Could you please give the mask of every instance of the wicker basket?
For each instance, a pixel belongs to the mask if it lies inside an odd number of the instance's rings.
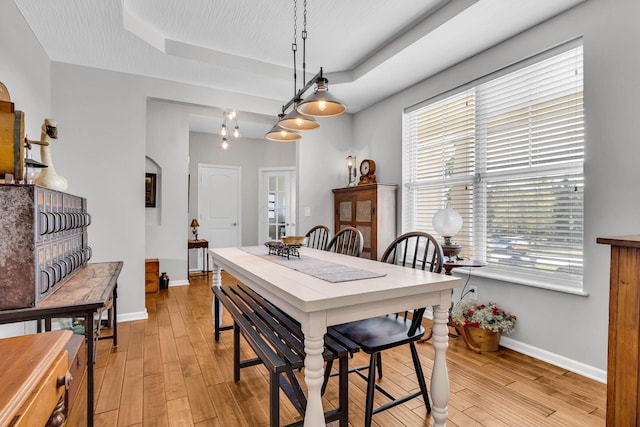
[[[476,347],[482,352],[491,351],[497,351],[499,348],[499,344],[501,333],[492,331],[487,329],[465,327],[464,330],[470,343]]]

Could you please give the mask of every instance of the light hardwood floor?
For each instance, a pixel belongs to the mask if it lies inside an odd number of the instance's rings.
[[[232,372],[232,332],[224,332],[220,343],[214,343],[211,310],[210,276],[191,276],[191,286],[174,287],[146,296],[149,320],[119,323],[119,348],[112,349],[110,340],[99,341],[95,375],[95,426],[268,426],[267,372],[262,365],[243,369],[241,382],[234,383]],[[605,426],[606,385],[504,348],[494,353],[475,354],[467,349],[461,339],[450,339],[447,358],[451,388],[448,426]],[[384,352],[385,384],[390,391],[417,390],[408,347]],[[432,426],[432,417],[426,413],[422,400],[414,400],[374,416],[374,425],[381,427],[398,426]],[[352,375],[350,382],[350,426],[363,426],[364,381]],[[86,396],[83,388],[74,406],[67,427],[86,426]],[[433,359],[433,346],[427,343],[417,345],[426,376],[430,375]],[[292,405],[283,399],[281,406],[282,424],[299,419]],[[325,408],[336,401],[337,388],[333,379],[325,397]],[[365,362],[364,356],[358,354],[352,363]]]

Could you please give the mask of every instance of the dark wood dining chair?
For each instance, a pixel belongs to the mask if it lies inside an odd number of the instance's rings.
[[[369,365],[352,368],[349,370],[368,381],[367,387],[365,410],[365,427],[371,425],[373,415],[417,397],[422,397],[428,414],[431,410],[427,388],[415,343],[424,335],[425,331],[421,323],[426,306],[413,311],[411,318],[392,314],[343,324],[330,327],[327,333],[333,338],[341,342],[355,343],[363,351],[370,355]],[[442,269],[444,255],[441,247],[432,235],[421,232],[411,232],[399,236],[384,252],[381,261],[406,267],[440,273]],[[382,378],[381,351],[407,344],[409,345],[420,390],[397,399],[376,382],[376,370],[379,378]],[[390,399],[390,401],[373,409],[374,393],[376,389]],[[368,369],[368,376],[361,372]]]
[[[331,233],[330,229],[326,226],[322,225],[316,225],[309,230],[306,235],[307,239],[307,247],[316,249],[325,250],[328,244],[331,239]]]
[[[364,239],[362,233],[356,227],[345,227],[337,232],[328,244],[326,250],[332,252],[359,257],[361,256],[364,245]]]

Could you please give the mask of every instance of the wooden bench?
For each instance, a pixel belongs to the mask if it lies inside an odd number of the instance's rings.
[[[220,325],[219,302],[223,305],[234,321],[234,381],[240,381],[240,369],[262,363],[269,370],[270,427],[279,427],[279,389],[283,390],[300,414],[304,417],[306,405],[306,398],[294,372],[304,367],[304,337],[299,323],[243,284],[235,284],[212,288],[215,298],[214,313],[215,338],[218,342],[220,331],[231,327]],[[325,412],[325,422],[339,421],[340,427],[348,427],[348,358],[350,354],[349,348],[328,337],[325,340],[325,350],[323,355],[326,363],[322,394],[324,394],[331,372],[334,360],[338,359],[339,394],[338,399],[338,408]],[[240,335],[242,335],[258,357],[240,361]],[[301,426],[304,421],[298,421],[287,426]]]

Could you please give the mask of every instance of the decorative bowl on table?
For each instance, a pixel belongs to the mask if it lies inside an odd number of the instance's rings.
[[[271,241],[265,242],[265,246],[269,247],[269,255],[277,255],[285,257],[289,259],[291,255],[300,258],[300,255],[298,249],[305,244],[307,239],[306,236],[285,236],[280,239],[282,240],[275,241]]]
[[[297,245],[301,246],[305,244],[308,237],[304,236],[283,236],[281,239],[284,244],[287,245]]]

